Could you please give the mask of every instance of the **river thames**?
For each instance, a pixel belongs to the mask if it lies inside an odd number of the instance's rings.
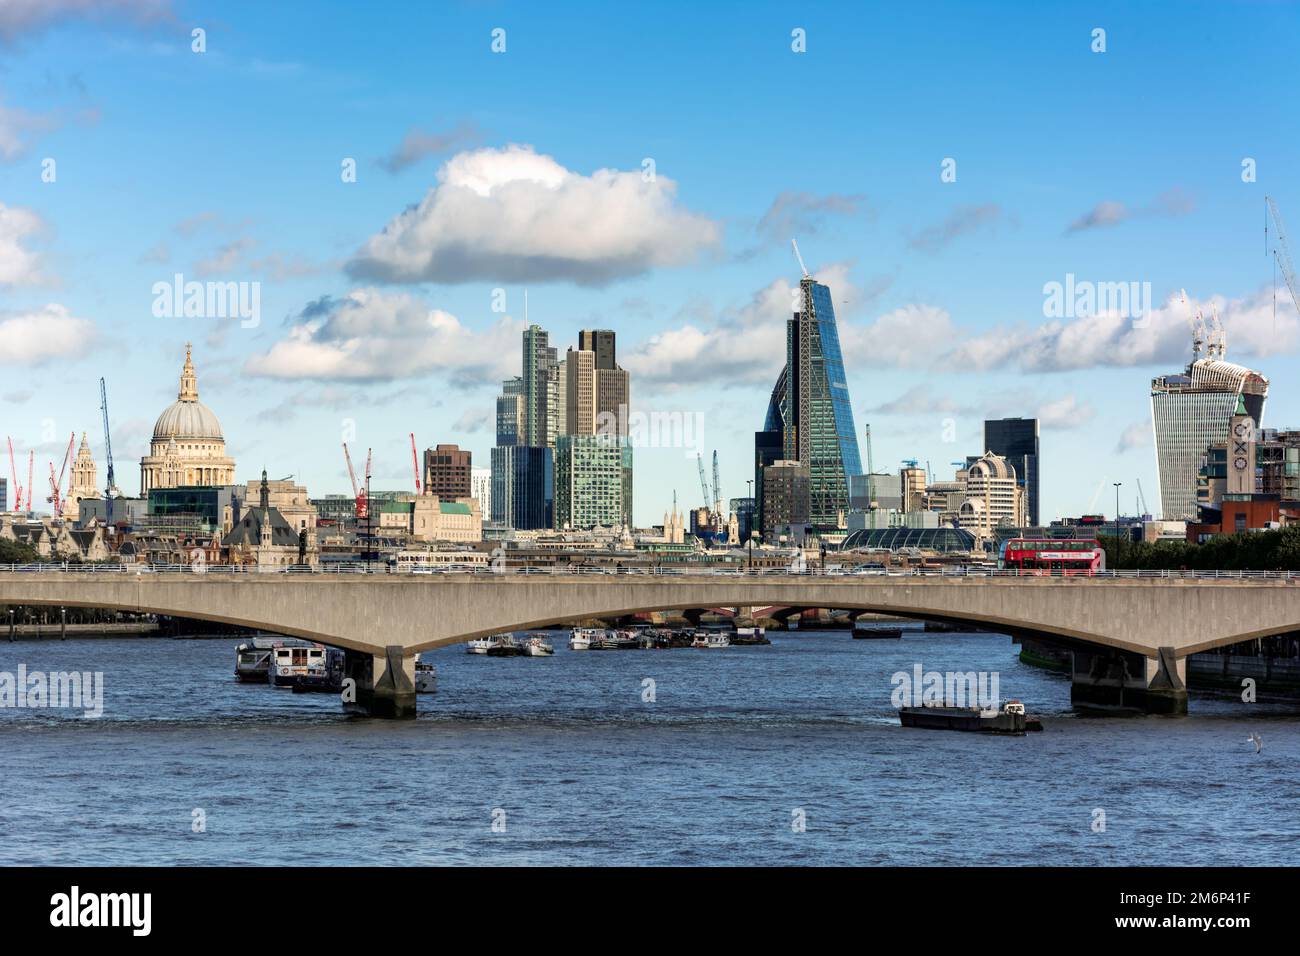
[[[1071,712],[1067,677],[1021,664],[1004,635],[907,632],[902,640],[854,641],[846,631],[774,633],[772,646],[628,652],[571,652],[558,631],[552,658],[486,658],[452,647],[423,655],[439,668],[438,694],[420,697],[417,721],[391,722],[344,716],[336,696],[302,694],[234,682],[234,639],[75,639],[0,643],[0,671],[103,671],[104,715],[90,720],[73,711],[0,708],[6,786],[0,806],[0,864],[117,865],[152,864],[859,864],[1236,865],[1292,863],[1300,831],[1300,706],[1192,694],[1190,717],[1084,718]],[[1019,698],[1044,718],[1045,732],[1016,738],[900,728],[890,702],[891,676],[919,664],[927,670],[999,672],[1002,696]],[[1259,733],[1262,753],[1246,738]]]

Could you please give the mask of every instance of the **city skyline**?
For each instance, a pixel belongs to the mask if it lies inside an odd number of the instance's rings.
[[[290,472],[316,495],[348,493],[339,437],[375,450],[375,488],[411,487],[409,432],[422,448],[455,443],[486,465],[494,442],[493,404],[503,378],[518,374],[518,336],[528,322],[571,344],[583,327],[615,331],[639,410],[704,414],[698,448],[636,448],[636,524],[656,524],[673,499],[695,503],[695,451],[721,453],[724,500],[744,496],[800,273],[787,244],[796,236],[816,278],[832,289],[857,432],[870,423],[879,471],[916,457],[944,480],[958,460],[981,453],[983,420],[1018,416],[1041,420],[1041,519],[1114,509],[1110,483],[1123,480],[1126,514],[1139,478],[1151,499],[1158,485],[1148,397],[1151,379],[1191,360],[1182,287],[1195,307],[1218,309],[1229,335],[1228,357],[1270,378],[1269,425],[1300,425],[1300,399],[1287,386],[1300,336],[1294,307],[1281,280],[1274,321],[1272,268],[1261,235],[1265,193],[1296,220],[1300,190],[1287,180],[1299,142],[1249,90],[1279,88],[1276,65],[1240,54],[1233,74],[1179,75],[1177,90],[1156,64],[1187,53],[1192,28],[1143,12],[1105,12],[1108,50],[1090,50],[1092,22],[1050,10],[983,34],[977,14],[946,6],[943,29],[904,13],[885,44],[858,13],[810,14],[761,5],[743,26],[706,11],[686,37],[666,23],[638,24],[635,50],[616,42],[631,23],[562,27],[525,8],[449,9],[425,21],[439,41],[440,66],[423,75],[411,29],[380,10],[366,15],[391,52],[361,51],[355,72],[339,63],[348,32],[321,21],[304,44],[289,13],[233,4],[223,22],[201,24],[187,5],[155,2],[88,19],[52,2],[49,19],[0,20],[0,204],[0,414],[20,456],[37,449],[38,492],[47,460],[60,460],[69,434],[87,432],[101,478],[105,474],[97,378],[107,378],[120,486],[146,454],[157,409],[172,400],[184,343],[193,339],[204,399],[221,419],[239,483]],[[1096,317],[1050,314],[1049,284],[1151,283],[1149,315]],[[188,317],[155,287],[184,281],[258,283],[259,317]],[[677,96],[638,96],[638,62],[669,92],[687,84],[655,65],[666,54],[707,77],[730,70],[730,125]],[[1137,112],[1106,112],[1137,85],[1161,98],[1161,127],[1191,126],[1198,111],[1235,116],[1210,150],[1187,150],[1188,136],[1155,137]],[[837,122],[862,88],[899,95],[858,128]],[[1222,56],[1237,54],[1258,29],[1210,11]],[[827,131],[810,158],[791,131],[804,122]],[[586,96],[581,77],[618,61],[599,97]],[[1250,8],[1250,17],[1294,28],[1295,10]],[[925,65],[905,92],[888,75],[911,58]],[[592,52],[581,72],[556,50],[568,43]],[[1039,118],[1033,136],[1001,118],[1016,111]],[[1079,116],[1098,116],[1103,136],[1078,135]],[[1018,70],[985,68],[1013,44]],[[1143,149],[1115,157],[1105,143],[1128,139]],[[791,30],[806,30],[806,53],[793,52]],[[206,51],[192,52],[193,28],[205,28]],[[505,52],[491,52],[495,28],[507,30]],[[1257,163],[1257,180],[1243,182],[1243,160]],[[516,231],[521,204],[539,215]],[[345,160],[355,161],[356,182],[339,178]],[[1012,81],[1036,69],[1034,91]],[[880,55],[863,66],[855,43]],[[78,63],[60,75],[48,62]]]

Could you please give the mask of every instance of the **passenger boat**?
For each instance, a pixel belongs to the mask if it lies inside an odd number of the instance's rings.
[[[337,692],[342,689],[344,660],[344,651],[317,644],[310,644],[303,646],[281,646],[274,649],[268,680],[272,686],[288,688],[296,692]]]
[[[1041,730],[1041,722],[1036,718],[1027,719],[1024,706],[1020,701],[1010,700],[1000,707],[955,706],[937,703],[903,707],[899,712],[901,725],[905,727],[967,731],[1014,735],[1023,735],[1029,727],[1030,722],[1036,725],[1032,729]]]
[[[639,645],[636,637],[630,633],[619,631],[605,630],[599,638],[590,643],[590,650],[618,650],[637,649]]]
[[[501,634],[496,636],[492,645],[486,650],[487,656],[502,657],[524,656],[525,651],[522,645],[514,640],[513,634]]]
[[[902,628],[895,626],[883,626],[860,619],[854,622],[852,635],[853,639],[902,639]]]
[[[568,645],[570,650],[589,650],[594,642],[603,638],[606,632],[600,628],[572,628]]]
[[[269,680],[274,650],[279,647],[289,647],[293,646],[306,647],[313,646],[311,642],[294,638],[285,638],[273,635],[255,635],[251,641],[238,645],[236,649],[236,661],[234,673],[239,682],[267,684]]]
[[[726,632],[716,631],[707,634],[706,639],[706,646],[711,649],[724,648],[730,646],[731,642],[730,636]]]
[[[466,649],[467,653],[484,655],[489,653],[492,648],[498,643],[503,636],[508,637],[510,636],[497,634],[467,642]]]
[[[544,634],[530,634],[525,636],[522,646],[524,655],[534,657],[550,656],[554,654],[554,648]]]
[[[436,693],[437,685],[437,670],[435,665],[421,661],[419,653],[415,657],[415,693],[420,694],[431,694]]]

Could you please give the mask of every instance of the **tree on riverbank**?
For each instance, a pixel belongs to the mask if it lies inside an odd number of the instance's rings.
[[[29,545],[21,542],[4,539],[0,539],[0,564],[24,564],[35,563],[43,561],[37,551]]]
[[[1114,536],[1102,536],[1100,540],[1106,551],[1107,567],[1112,569],[1139,570],[1300,571],[1300,527],[1291,527],[1280,530],[1217,536],[1202,544],[1193,544],[1183,541],[1162,541],[1153,543],[1122,541],[1117,562]]]

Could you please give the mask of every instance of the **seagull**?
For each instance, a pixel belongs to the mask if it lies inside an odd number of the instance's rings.
[[[1255,745],[1257,754],[1262,751],[1262,739],[1258,733],[1253,733],[1247,737],[1248,742],[1253,742]]]

